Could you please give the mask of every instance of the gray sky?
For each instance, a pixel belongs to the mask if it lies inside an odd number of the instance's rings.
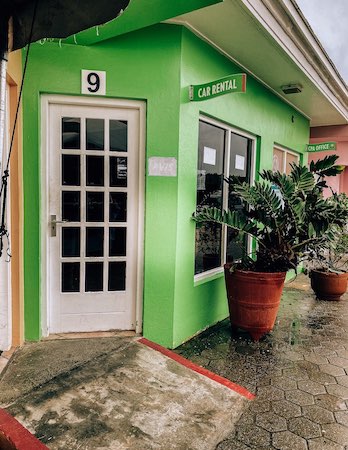
[[[345,81],[348,85],[348,0],[296,0],[296,1],[313,30]]]

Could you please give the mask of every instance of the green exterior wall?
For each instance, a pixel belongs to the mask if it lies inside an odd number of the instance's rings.
[[[258,148],[257,163],[260,168],[272,167],[272,149],[275,142],[293,150],[304,151],[309,135],[309,123],[305,118],[252,78],[248,76],[247,93],[225,95],[208,101],[193,103],[188,102],[188,86],[213,80],[232,73],[240,73],[240,69],[187,30],[179,26],[161,24],[142,29],[90,47],[49,43],[32,46],[24,93],[24,146],[23,169],[24,191],[24,265],[25,337],[28,341],[40,339],[40,279],[46,275],[40,273],[40,191],[44,188],[40,183],[39,151],[40,147],[40,93],[75,95],[80,94],[80,69],[106,70],[107,76],[107,97],[114,98],[140,99],[146,101],[146,160],[152,156],[176,157],[178,161],[178,177],[146,177],[145,213],[144,308],[144,336],[168,347],[174,347],[202,329],[226,317],[227,313],[223,279],[221,275],[210,281],[194,286],[194,224],[190,219],[196,205],[196,184],[198,129],[199,113],[206,114],[257,136]]]
[[[90,47],[63,45],[61,49],[56,43],[32,46],[23,99],[24,111],[24,155],[23,160],[24,200],[24,271],[25,337],[28,341],[40,339],[40,224],[40,190],[44,188],[40,186],[39,175],[40,93],[75,95],[80,93],[80,72],[83,67],[107,71],[107,97],[118,97],[143,100],[147,102],[146,156],[164,156],[177,157],[179,133],[180,72],[180,51],[181,27],[158,25]],[[174,292],[177,209],[177,178],[150,177],[146,179],[145,258],[145,270],[144,307],[145,323],[153,322],[162,342],[168,346],[172,345]]]
[[[202,282],[194,286],[195,226],[190,217],[196,206],[196,182],[199,114],[203,114],[225,122],[230,125],[253,134],[257,139],[256,169],[272,168],[273,146],[276,143],[299,152],[304,152],[309,135],[309,121],[250,76],[247,80],[247,92],[243,94],[229,94],[202,102],[190,103],[188,99],[188,85],[193,84],[200,84],[221,78],[230,74],[244,72],[241,69],[187,30],[182,31],[180,132],[178,182],[178,216],[174,313],[174,332],[173,347],[178,346],[189,337],[208,326],[227,317],[228,313],[223,274],[210,281]]]

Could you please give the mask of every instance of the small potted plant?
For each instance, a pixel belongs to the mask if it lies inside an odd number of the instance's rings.
[[[338,301],[347,290],[348,266],[348,232],[347,225],[342,229],[336,229],[334,235],[334,239],[324,242],[320,245],[314,246],[309,253],[308,261],[306,265],[306,271],[309,275],[311,280],[311,286],[318,299],[323,300],[329,300]],[[338,202],[342,207],[344,204],[348,210],[348,197],[344,194],[334,195],[331,199],[332,202]]]
[[[252,186],[236,177],[230,177],[229,182],[234,192],[242,201],[245,207],[241,209],[223,211],[216,207],[206,207],[198,210],[193,217],[198,224],[213,223],[225,225],[236,232],[238,236],[249,236],[255,241],[256,249],[252,259],[248,254],[237,264],[225,265],[225,277],[232,328],[242,328],[248,331],[255,341],[273,328],[277,313],[287,271],[291,269],[296,269],[311,247],[332,237],[332,230],[334,226],[342,227],[347,222],[347,210],[323,198],[323,190],[326,185],[324,176],[333,176],[343,171],[344,167],[335,165],[338,156],[333,155],[311,164],[310,168],[299,164],[293,164],[289,175],[269,170],[260,173],[260,181],[256,181]]]

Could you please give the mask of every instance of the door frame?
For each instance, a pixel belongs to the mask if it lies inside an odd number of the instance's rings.
[[[40,271],[41,275],[40,286],[41,335],[46,338],[49,334],[50,324],[50,316],[52,304],[49,294],[50,279],[49,260],[49,241],[48,200],[49,172],[48,162],[50,110],[50,105],[69,105],[85,107],[91,106],[108,108],[127,109],[138,111],[139,115],[139,132],[138,136],[139,148],[139,166],[138,193],[139,203],[138,208],[137,253],[135,313],[136,333],[142,333],[143,297],[144,259],[145,180],[146,106],[144,101],[120,99],[102,98],[52,94],[42,94],[41,99],[41,126],[40,133],[41,137],[40,154],[40,240],[41,247],[40,252]]]

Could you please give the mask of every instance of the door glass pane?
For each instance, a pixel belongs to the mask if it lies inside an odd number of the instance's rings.
[[[63,154],[62,157],[62,184],[65,185],[80,186],[80,155],[67,155]]]
[[[104,150],[104,119],[86,119],[86,150]]]
[[[99,222],[97,221],[104,222],[104,192],[87,192],[86,195],[87,212],[86,217],[86,222]]]
[[[127,121],[110,120],[109,124],[110,136],[110,150],[114,151],[127,152]]]
[[[62,149],[80,149],[80,118],[62,117]]]
[[[86,257],[99,257],[104,255],[104,227],[86,227]]]
[[[109,256],[126,256],[126,230],[128,230],[124,227],[117,228],[112,226],[109,230]]]
[[[72,191],[62,191],[62,219],[70,221],[80,221],[80,192]]]
[[[87,186],[104,186],[104,156],[89,156],[88,154],[86,161],[86,182]]]
[[[62,257],[80,257],[80,228],[76,227],[62,227]]]
[[[198,154],[197,177],[197,209],[207,206],[222,208],[222,193],[223,173],[226,131],[216,126],[201,121],[199,125],[199,143]],[[207,270],[221,266],[221,225],[208,225],[196,228],[195,255],[195,274],[201,273]]]
[[[110,187],[127,187],[127,158],[123,157],[110,157]]]
[[[78,261],[73,263],[62,263],[62,292],[79,292],[80,288],[80,264]]]
[[[85,288],[86,292],[103,291],[103,262],[87,262],[85,268]]]
[[[111,291],[124,291],[126,287],[126,262],[109,262],[108,290]]]
[[[299,159],[298,155],[295,155],[290,153],[286,153],[286,174],[289,175],[292,169],[291,164],[297,164],[299,160]]]
[[[109,199],[110,200],[109,207],[109,218],[110,222],[125,222],[127,219],[127,193],[121,192],[111,192]]]

